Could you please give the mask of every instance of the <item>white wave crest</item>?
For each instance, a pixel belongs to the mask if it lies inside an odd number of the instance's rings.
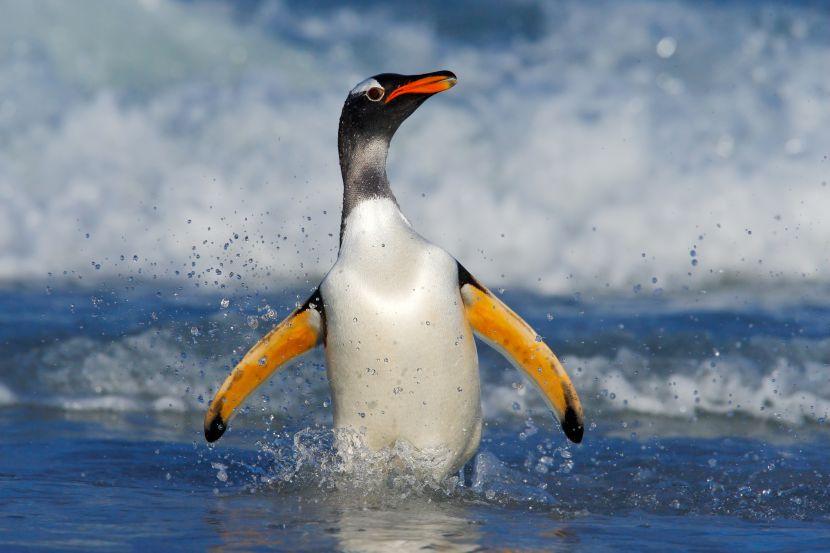
[[[728,352],[713,351],[710,356],[691,356],[682,349],[661,354],[641,353],[623,347],[614,353],[583,357],[566,355],[563,359],[591,419],[614,419],[623,411],[644,413],[658,417],[690,417],[701,413],[721,417],[743,416],[795,425],[822,422],[830,418],[830,382],[827,378],[830,339],[779,339],[757,335]],[[252,341],[248,334],[237,339],[217,338],[237,324],[229,322],[215,328],[206,323],[204,334],[194,335],[187,328],[181,333],[170,328],[146,331],[103,342],[86,337],[74,337],[10,357],[0,368],[0,405],[33,404],[74,411],[157,412],[201,413],[241,352],[231,344]],[[282,423],[302,421],[326,425],[331,423],[329,391],[322,365],[322,352],[318,351],[280,371],[250,397],[235,424],[259,424],[264,416],[276,416]],[[529,415],[550,416],[541,395],[501,358],[483,349],[481,358],[482,402],[486,421],[502,421]],[[536,431],[535,422],[526,422],[528,435]]]
[[[810,6],[730,5],[683,3],[557,3],[534,17],[534,33],[502,37],[497,46],[440,34],[433,23],[402,20],[389,11],[333,8],[312,14],[267,1],[245,24],[221,8],[160,2],[118,3],[6,3],[0,39],[11,46],[0,53],[0,280],[58,277],[84,281],[122,276],[179,281],[187,279],[205,286],[315,280],[328,268],[336,253],[340,196],[335,137],[340,105],[347,91],[364,76],[386,70],[413,72],[448,67],[460,75],[460,86],[427,104],[401,131],[391,151],[390,176],[405,212],[414,224],[488,282],[552,291],[629,286],[657,279],[658,286],[677,287],[700,281],[790,279],[827,280],[830,193],[825,147],[830,141],[828,46],[829,15]],[[55,30],[46,21],[62,21]]]
[[[756,338],[753,345],[767,351],[768,355],[719,354],[702,359],[645,355],[623,348],[615,356],[569,357],[563,358],[588,413],[594,411],[593,418],[614,417],[615,412],[630,411],[661,417],[689,417],[702,414],[731,417],[741,415],[761,420],[772,420],[794,425],[827,421],[830,417],[830,382],[827,378],[828,365],[826,356],[830,348],[829,340],[798,342],[786,346],[773,338]],[[508,373],[502,377],[502,384],[484,388],[484,404],[487,417],[495,417],[511,412],[523,417],[530,411],[539,414],[547,413],[547,409],[540,395],[516,374]],[[809,354],[793,354],[795,349]]]

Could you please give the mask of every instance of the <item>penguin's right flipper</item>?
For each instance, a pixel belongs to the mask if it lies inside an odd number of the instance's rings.
[[[209,443],[219,439],[227,428],[228,422],[245,399],[276,370],[285,363],[316,346],[321,340],[324,333],[325,317],[322,300],[318,290],[300,307],[293,312],[251,348],[226,379],[214,397],[206,414],[204,422],[205,437]]]
[[[566,435],[572,442],[579,443],[582,439],[584,430],[583,413],[579,398],[563,366],[551,350],[528,324],[480,283],[459,263],[458,268],[460,290],[468,321],[478,337],[505,356],[512,364],[523,371],[535,384],[557,416]]]

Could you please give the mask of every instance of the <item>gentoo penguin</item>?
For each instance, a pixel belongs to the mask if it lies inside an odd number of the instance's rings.
[[[583,437],[583,412],[578,396],[563,366],[538,334],[448,253],[419,235],[401,212],[389,184],[386,171],[387,151],[397,129],[426,99],[455,85],[457,76],[447,70],[420,75],[380,74],[362,81],[348,94],[340,116],[338,148],[344,187],[339,257],[312,296],[265,336],[241,360],[217,392],[206,414],[204,428],[209,443],[222,437],[231,418],[248,395],[282,365],[318,345],[324,344],[335,428],[357,435],[362,446],[374,451],[405,443],[431,463],[431,473],[439,479],[458,470],[478,449],[482,423],[478,361],[474,335],[503,354],[536,385],[556,415],[566,436],[577,444]]]

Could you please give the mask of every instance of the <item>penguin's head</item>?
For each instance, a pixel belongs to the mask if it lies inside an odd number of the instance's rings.
[[[386,73],[373,76],[361,82],[352,89],[344,104],[340,121],[340,139],[351,137],[373,140],[378,139],[389,141],[403,121],[417,109],[426,99],[435,94],[447,90],[456,84],[457,80],[455,74],[449,71],[440,71],[431,73],[411,76]]]

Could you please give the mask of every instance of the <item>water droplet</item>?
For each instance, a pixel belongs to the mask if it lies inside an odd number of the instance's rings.
[[[674,55],[676,51],[677,45],[676,39],[670,36],[666,36],[659,40],[656,46],[656,52],[659,57],[664,59],[668,59]]]
[[[226,471],[227,466],[221,463],[213,462],[215,463],[211,463],[212,468],[218,471],[216,476],[219,481],[224,482],[228,482],[228,475]]]
[[[785,150],[788,155],[795,156],[803,153],[804,147],[801,139],[797,138],[790,138],[785,144]]]
[[[230,303],[229,299],[225,298],[222,298],[220,302],[220,306],[223,310],[224,309],[228,308]]]

